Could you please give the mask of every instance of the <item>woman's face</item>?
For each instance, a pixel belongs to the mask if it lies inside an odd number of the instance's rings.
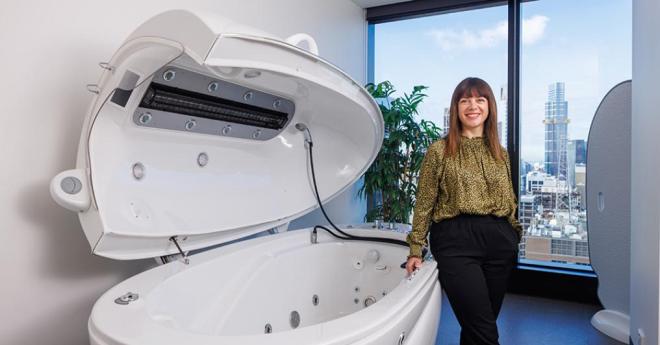
[[[464,97],[459,99],[458,104],[458,116],[464,130],[473,130],[481,128],[483,130],[484,123],[489,115],[489,109],[488,100],[484,97],[479,96],[475,97]]]

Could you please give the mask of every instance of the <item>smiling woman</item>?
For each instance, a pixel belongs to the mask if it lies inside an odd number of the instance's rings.
[[[476,137],[484,137],[489,143],[489,149],[492,155],[498,159],[502,159],[502,149],[499,143],[499,137],[497,128],[498,118],[496,101],[491,88],[484,80],[472,77],[464,79],[456,88],[451,99],[449,128],[447,138],[447,147],[446,152],[450,155],[454,155],[460,143],[461,136],[465,136],[469,138]]]
[[[459,101],[459,117],[465,131],[470,133],[469,137],[474,137],[478,135],[474,132],[480,127],[481,127],[488,116],[488,101],[485,97],[472,95],[474,96],[461,98]]]
[[[512,186],[509,159],[500,145],[494,123],[497,119],[497,111],[492,91],[486,82],[478,78],[466,78],[454,89],[450,111],[451,126],[447,137],[433,143],[426,153],[420,174],[412,231],[409,235],[410,253],[406,267],[408,273],[421,266],[420,248],[425,245],[427,235],[430,231],[430,247],[438,266],[438,276],[461,326],[461,344],[498,344],[498,333],[496,320],[502,305],[509,275],[516,264],[521,228],[515,217],[516,207],[515,195]]]

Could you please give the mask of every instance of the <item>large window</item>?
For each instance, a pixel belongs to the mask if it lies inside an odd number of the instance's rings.
[[[524,227],[524,235],[519,258],[521,263],[583,270],[590,270],[588,250],[588,229],[585,200],[586,151],[588,133],[594,113],[605,94],[618,83],[631,78],[632,0],[539,0],[522,2],[519,25],[521,29],[519,68],[520,73],[519,118],[520,147],[514,150],[519,156],[519,200],[519,218]],[[508,49],[508,7],[504,5],[459,11],[454,8],[447,13],[372,25],[371,56],[374,82],[390,80],[400,94],[411,91],[414,85],[428,85],[428,97],[419,109],[422,117],[446,129],[451,93],[459,81],[468,76],[480,77],[490,84],[497,98],[500,135],[503,146],[507,146],[507,120],[513,117],[507,113],[507,82],[514,75],[507,71]]]
[[[447,129],[451,95],[456,85],[466,77],[479,77],[489,83],[498,99],[498,127],[502,144],[506,144],[506,127],[507,39],[507,6],[500,6],[490,8],[398,21],[375,25],[374,34],[374,82],[391,81],[397,90],[397,94],[410,93],[415,85],[428,86],[427,97],[419,108],[422,117],[435,123],[443,129]]]
[[[521,7],[522,25],[520,79],[520,168],[519,215],[525,231],[521,262],[541,264],[549,262],[573,268],[589,268],[587,211],[585,203],[585,181],[588,132],[595,112],[604,95],[618,83],[631,78],[631,29],[632,4],[630,0],[541,0],[522,3]]]

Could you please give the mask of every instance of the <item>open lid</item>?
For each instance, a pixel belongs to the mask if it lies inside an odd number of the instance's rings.
[[[170,238],[176,235],[184,251],[211,246],[285,224],[317,207],[312,187],[304,133],[294,126],[300,123],[309,127],[313,141],[315,170],[321,200],[325,203],[354,183],[374,160],[382,144],[383,122],[378,106],[362,87],[336,67],[318,57],[315,41],[305,34],[297,35],[292,40],[306,41],[311,52],[250,28],[239,27],[221,18],[201,17],[189,12],[176,10],[163,13],[147,21],[132,34],[104,68],[96,99],[82,133],[76,170],[65,171],[52,180],[51,194],[63,206],[79,212],[84,231],[95,254],[118,259],[132,259],[160,256],[178,252]]]

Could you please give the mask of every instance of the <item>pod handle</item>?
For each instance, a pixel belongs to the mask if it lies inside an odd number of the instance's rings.
[[[316,55],[320,54],[319,53],[318,46],[316,42],[313,37],[308,34],[304,33],[297,33],[286,38],[286,42],[292,45],[297,46],[302,42],[307,42],[308,46],[308,51]]]
[[[72,211],[83,212],[89,209],[91,202],[90,195],[85,172],[83,169],[74,169],[61,172],[52,179],[50,185],[50,193],[55,202],[61,206]]]

